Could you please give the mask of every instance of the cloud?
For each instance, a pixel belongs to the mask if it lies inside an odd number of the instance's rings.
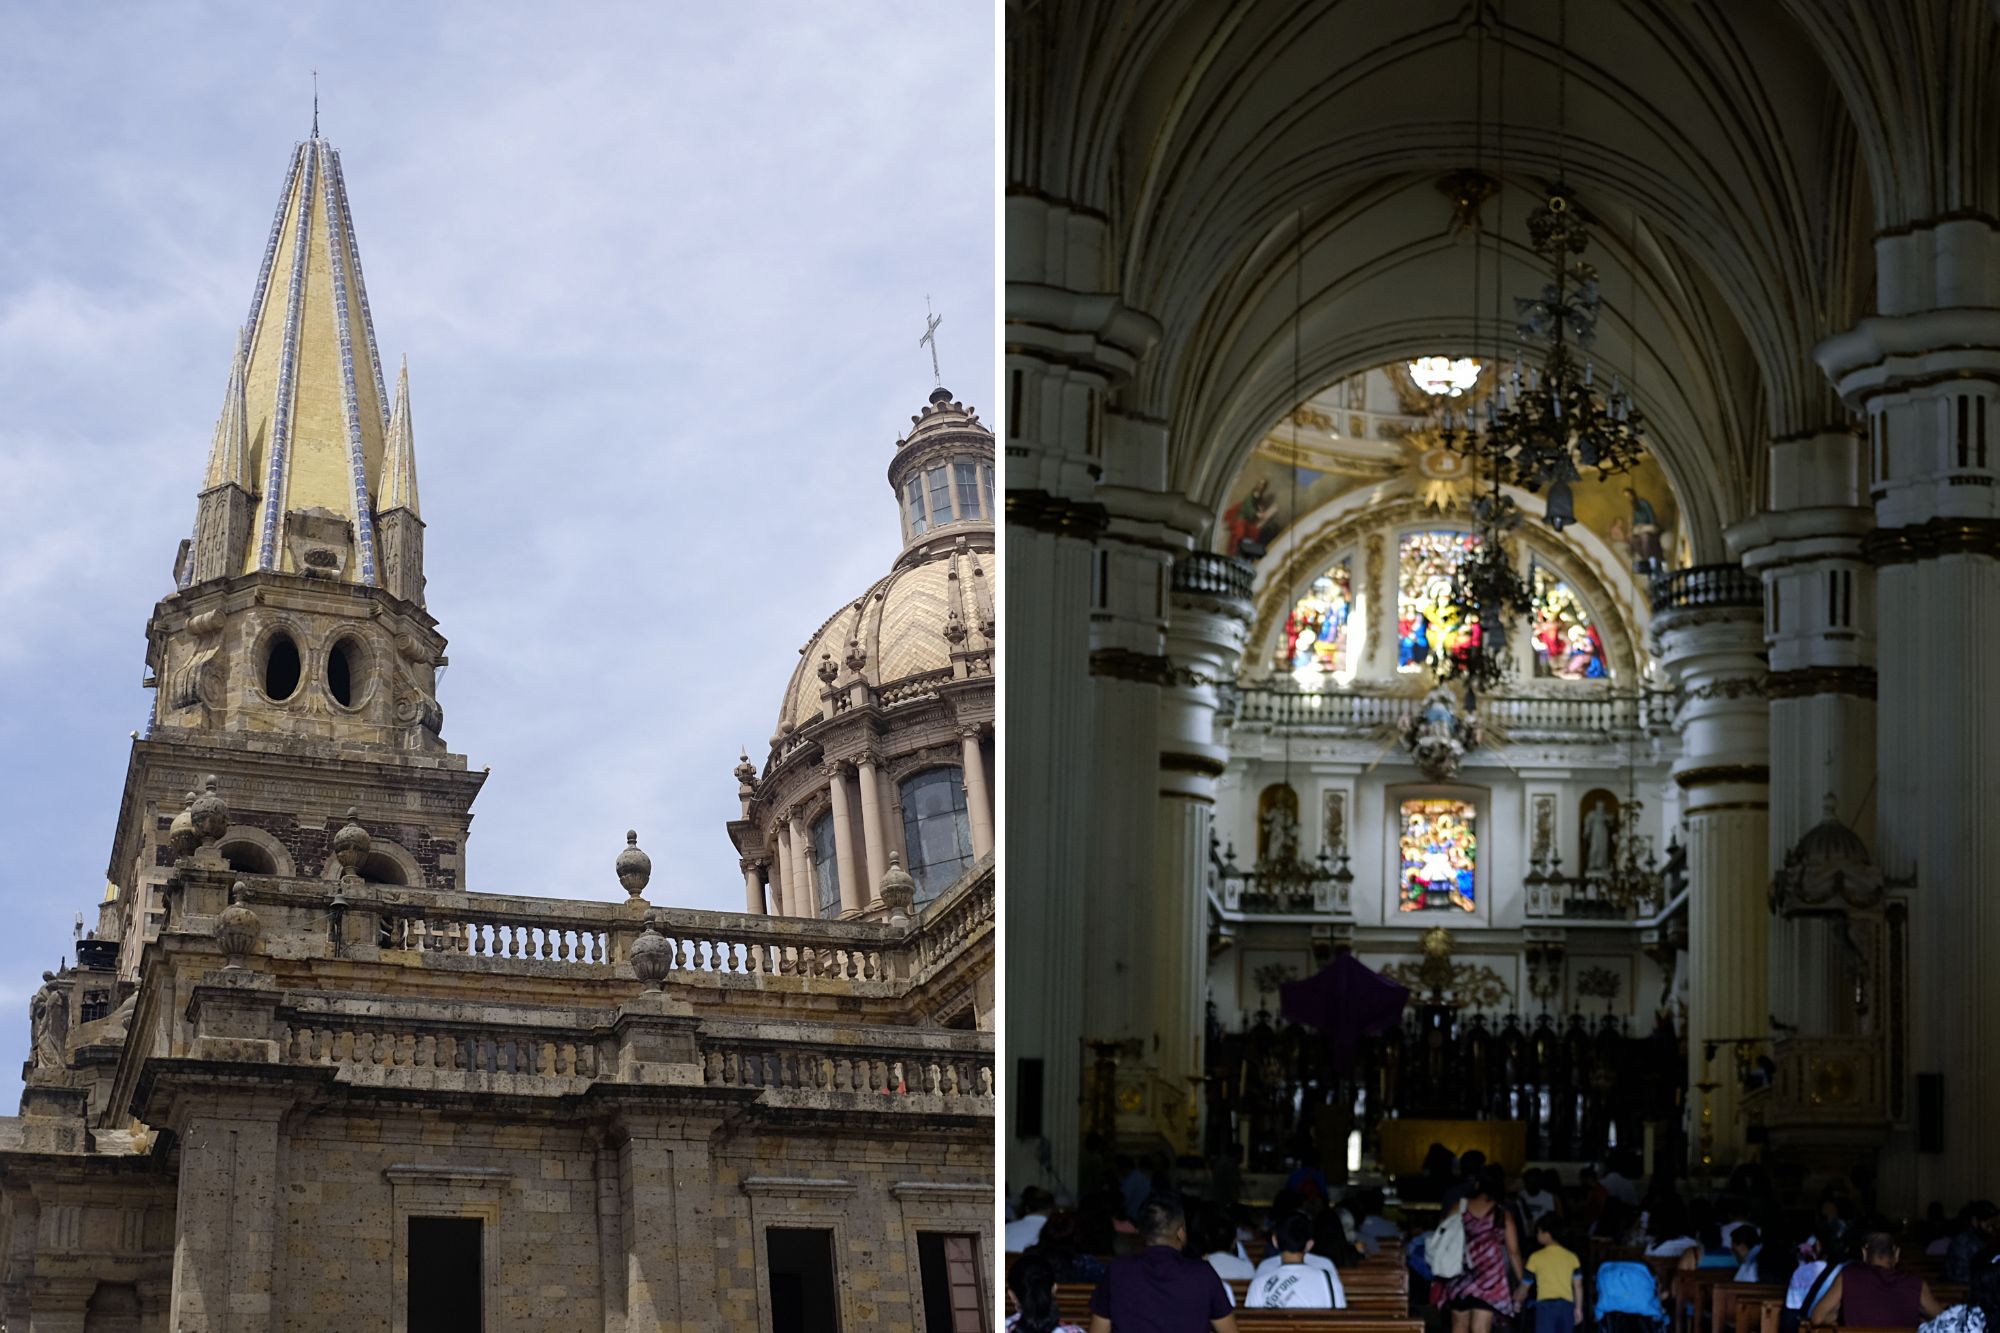
[[[10,539],[0,570],[0,821],[17,853],[5,894],[16,927],[0,945],[0,989],[38,974],[69,946],[71,918],[98,902],[131,730],[144,724],[143,626],[194,515],[194,494],[291,144],[309,128],[310,69],[320,70],[322,127],[341,152],[383,354],[409,353],[432,609],[453,643],[442,695],[450,746],[491,769],[467,855],[475,890],[618,899],[611,863],[630,825],[655,859],[654,901],[735,910],[741,878],[726,836],[739,745],[761,757],[800,646],[829,613],[887,569],[900,543],[884,473],[892,443],[931,387],[920,336],[927,292],[941,311],[946,383],[983,408],[994,398],[994,59],[989,5],[812,6],[773,1],[724,7],[654,4],[361,6],[8,7],[0,20],[0,402],[0,528]],[[26,1012],[0,1007],[0,1069],[26,1054]]]

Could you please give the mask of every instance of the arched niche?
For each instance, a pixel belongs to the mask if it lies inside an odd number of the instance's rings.
[[[232,872],[239,874],[291,877],[296,874],[294,861],[288,849],[274,836],[264,830],[247,825],[231,824],[218,842],[217,848]]]

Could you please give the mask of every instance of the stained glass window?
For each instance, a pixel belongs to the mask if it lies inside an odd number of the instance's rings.
[[[1601,638],[1585,606],[1572,588],[1556,574],[1537,563],[1531,566],[1533,598],[1532,611],[1532,639],[1536,677],[1570,679],[1605,679],[1609,673]]]
[[[899,792],[909,864],[907,870],[916,882],[915,903],[920,904],[930,901],[964,874],[973,861],[969,818],[961,769],[954,767],[928,769],[900,783]]]
[[[1401,803],[1401,838],[1400,911],[1453,907],[1469,911],[1475,908],[1476,808],[1471,802],[1449,798],[1410,799]]]
[[[1350,624],[1353,608],[1351,561],[1343,559],[1326,570],[1297,602],[1284,627],[1278,665],[1280,669],[1295,674],[1303,685],[1315,685],[1325,676],[1348,676],[1351,659]]]
[[[809,830],[813,877],[816,888],[816,904],[819,916],[826,918],[838,917],[841,910],[840,891],[833,816],[830,812],[816,819]]]
[[[1465,532],[1435,531],[1405,535],[1399,545],[1398,671],[1413,672],[1438,664],[1449,654],[1460,653],[1476,644],[1480,631],[1476,616],[1461,620],[1449,597],[1452,575],[1468,552],[1478,547],[1478,536]]]

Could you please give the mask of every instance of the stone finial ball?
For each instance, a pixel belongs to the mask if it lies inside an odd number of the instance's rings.
[[[637,846],[636,830],[628,830],[626,847],[616,856],[615,869],[618,881],[633,898],[640,897],[650,880],[652,865],[650,857]]]
[[[200,841],[200,836],[195,828],[192,811],[197,795],[193,792],[187,792],[183,807],[174,817],[169,827],[168,838],[170,845],[178,856],[190,856]]]
[[[228,806],[218,792],[218,779],[214,774],[205,778],[203,792],[195,798],[189,811],[194,829],[204,843],[212,844],[220,840],[227,830],[229,823]]]
[[[880,879],[877,891],[883,904],[891,910],[892,916],[906,914],[914,901],[915,881],[901,866],[899,853],[891,852],[889,856],[889,866]]]
[[[261,933],[261,922],[255,913],[237,899],[247,888],[240,880],[234,887],[231,903],[219,914],[215,931],[217,942],[225,957],[225,970],[242,970],[244,958],[254,950]]]
[[[347,873],[356,873],[373,844],[368,831],[358,823],[358,808],[350,807],[346,814],[347,823],[334,833],[331,843],[335,857]]]
[[[657,921],[649,920],[646,930],[634,943],[630,951],[630,960],[635,973],[648,993],[662,990],[662,983],[673,966],[675,946],[660,933]]]

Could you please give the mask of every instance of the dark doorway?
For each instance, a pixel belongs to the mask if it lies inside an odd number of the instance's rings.
[[[412,1333],[477,1333],[482,1329],[482,1221],[476,1218],[413,1217],[409,1220],[407,1324]]]
[[[767,1228],[766,1234],[770,1279],[772,1333],[839,1333],[833,1254],[833,1233],[826,1229]]]
[[[986,1333],[985,1307],[980,1288],[976,1236],[966,1234],[918,1233],[920,1271],[926,1333]]]

